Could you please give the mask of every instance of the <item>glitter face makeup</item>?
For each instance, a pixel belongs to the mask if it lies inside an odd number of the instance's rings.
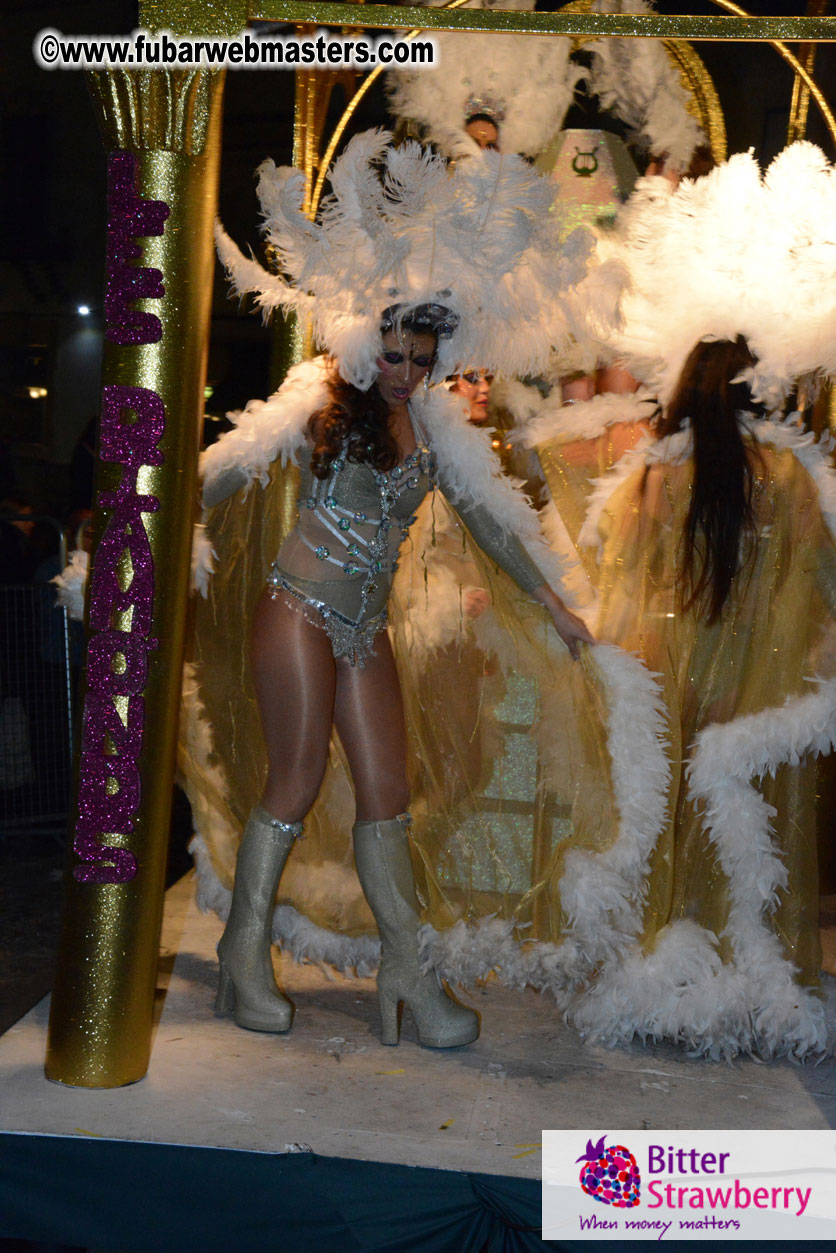
[[[404,405],[424,378],[428,376],[435,360],[436,338],[432,333],[390,330],[383,334],[383,353],[376,359],[379,371],[376,385],[386,404],[393,410]]]

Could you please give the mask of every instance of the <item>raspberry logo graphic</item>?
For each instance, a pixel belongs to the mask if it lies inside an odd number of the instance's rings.
[[[634,1155],[623,1145],[605,1146],[606,1134],[595,1145],[588,1139],[586,1152],[576,1160],[583,1162],[579,1178],[582,1190],[598,1202],[618,1208],[632,1208],[640,1203],[640,1173]]]

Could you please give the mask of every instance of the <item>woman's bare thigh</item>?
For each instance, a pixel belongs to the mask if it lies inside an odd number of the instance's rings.
[[[252,672],[268,757],[268,775],[262,799],[263,806],[276,817],[288,822],[301,820],[314,803],[325,769],[334,714],[336,671],[331,642],[324,630],[304,616],[285,592],[274,597],[266,590],[259,602],[253,620],[250,643]]]
[[[401,688],[388,635],[382,631],[375,640],[376,656],[370,657],[363,669],[351,665],[343,658],[336,662],[337,675],[334,720],[348,759],[355,787],[357,820],[362,821],[388,819],[404,811],[409,803],[406,761],[406,736]]]

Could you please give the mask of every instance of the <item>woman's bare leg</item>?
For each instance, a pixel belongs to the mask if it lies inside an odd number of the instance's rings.
[[[382,631],[375,641],[376,656],[370,657],[363,668],[350,665],[343,657],[337,661],[336,695],[334,709],[334,721],[347,756],[355,788],[357,821],[393,818],[407,809],[409,794],[406,763],[406,737],[403,705],[398,675],[388,635]]]
[[[256,608],[251,637],[251,657],[253,677],[268,757],[268,774],[261,802],[269,813],[287,823],[303,820],[316,798],[326,766],[334,709],[336,671],[331,642],[323,629],[303,616],[284,593],[274,598],[266,591]]]
[[[252,661],[254,680],[268,753],[268,776],[261,804],[251,811],[239,846],[233,895],[227,925],[218,947],[220,974],[216,1010],[221,1013],[234,1012],[237,1025],[253,1030],[282,1033],[291,1027],[293,1007],[277,988],[271,960],[271,925],[276,892],[284,866],[301,829],[301,822],[317,795],[327,758],[334,703],[335,667],[330,641],[324,631],[297,612],[283,595],[274,599],[266,592],[257,606],[252,633]]]
[[[420,920],[407,833],[408,819],[404,815],[408,802],[404,713],[399,681],[388,637],[382,633],[376,639],[376,654],[362,670],[338,660],[335,708],[335,722],[354,777],[357,821],[354,826],[355,862],[363,889],[378,925],[383,950],[378,978],[383,1044],[399,1042],[398,1004],[410,1005],[422,1044],[434,1047],[457,1047],[471,1042],[479,1036],[479,1016],[450,997],[443,989],[434,973],[421,970],[418,940]]]

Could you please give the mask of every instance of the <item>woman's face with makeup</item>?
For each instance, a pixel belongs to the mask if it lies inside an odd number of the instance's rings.
[[[379,392],[390,409],[398,408],[404,404],[431,370],[435,359],[436,337],[430,332],[408,330],[393,330],[383,333],[383,353],[376,359],[379,370],[377,385]]]
[[[460,395],[469,403],[469,421],[474,424],[481,425],[487,421],[492,376],[481,370],[473,370],[458,376],[451,389]]]

